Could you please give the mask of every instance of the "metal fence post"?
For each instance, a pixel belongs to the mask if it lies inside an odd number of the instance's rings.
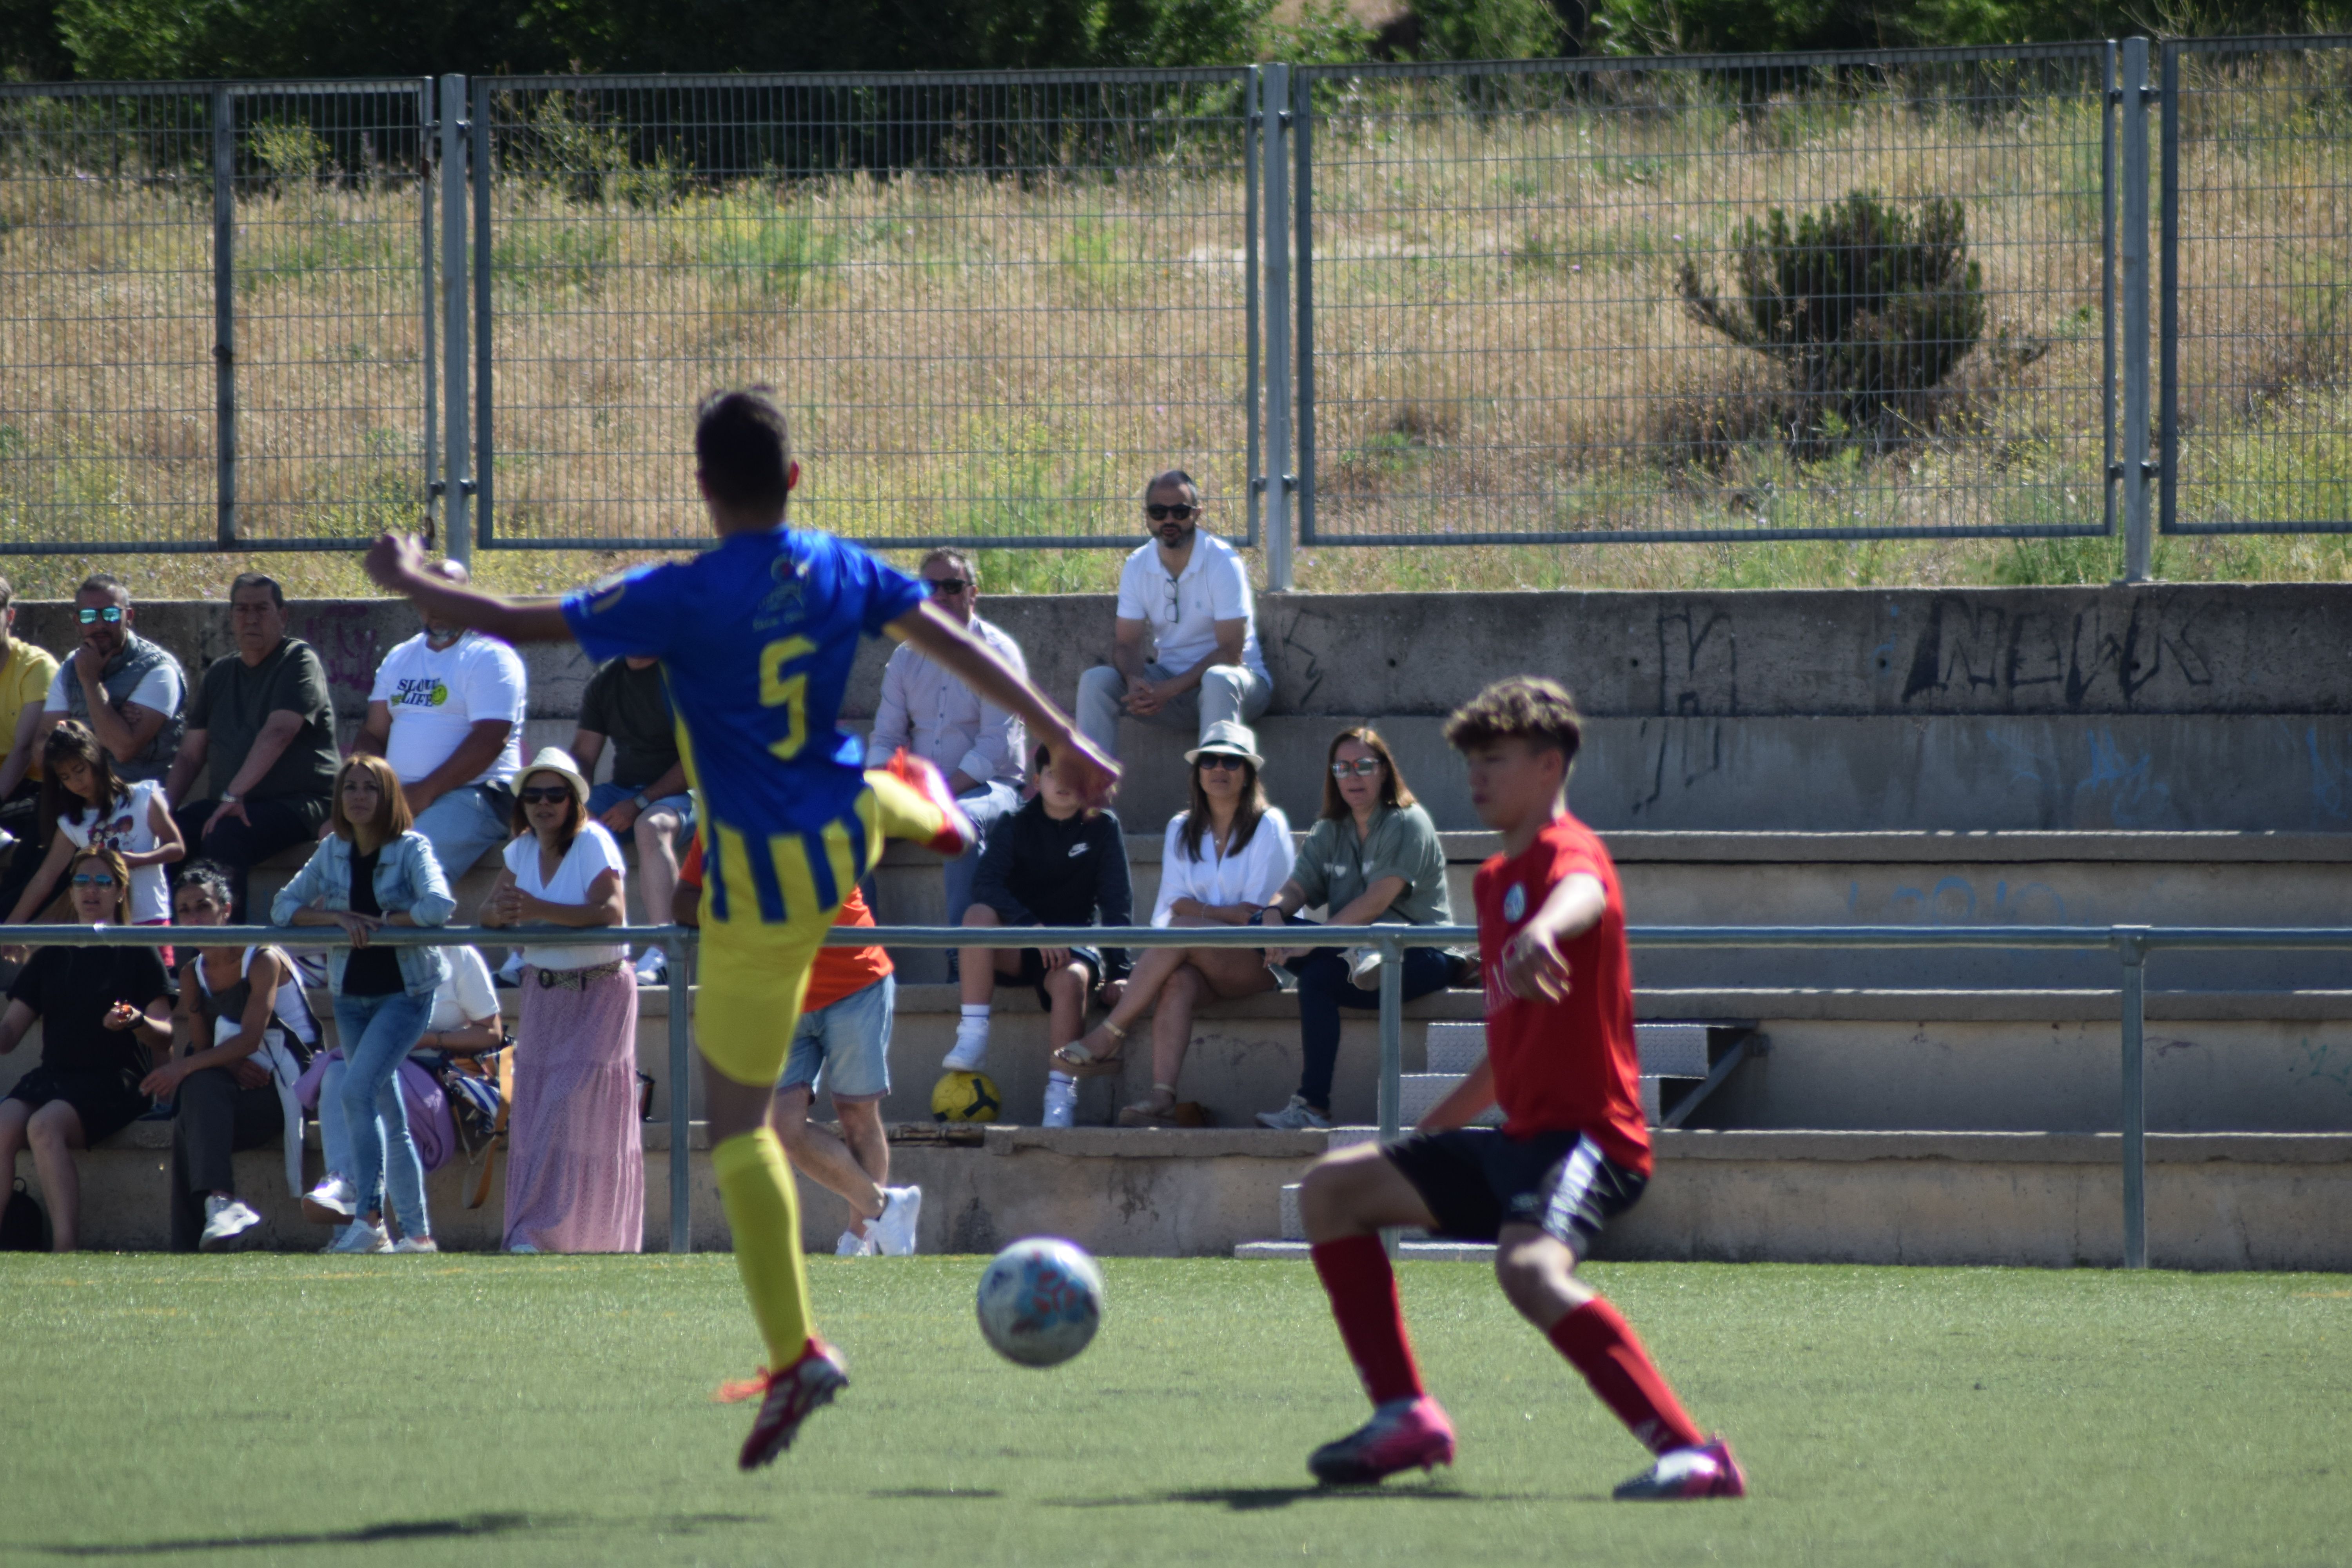
[[[1297,255],[1297,321],[1295,328],[1296,494],[1297,537],[1301,545],[1314,539],[1316,445],[1315,418],[1311,132],[1312,79],[1303,72],[1293,74],[1292,132],[1295,142],[1294,204]]]
[[[211,137],[214,232],[213,272],[215,305],[216,541],[221,549],[236,544],[236,395],[235,367],[235,283],[234,264],[236,157],[233,89],[223,85],[213,89]]]
[[[2101,381],[2101,400],[2105,434],[2103,460],[2105,478],[2104,523],[2111,538],[2117,525],[2117,488],[2124,475],[2117,450],[2117,137],[2116,116],[2122,95],[2118,81],[2118,47],[2110,39],[2105,47],[2101,174],[2103,361]]]
[[[482,548],[494,548],[492,510],[494,473],[491,308],[492,304],[491,166],[491,80],[485,79],[474,82],[471,145],[475,336],[475,374],[474,539]]]
[[[2158,453],[2159,489],[2158,527],[2169,533],[2175,524],[2178,441],[2178,259],[2179,179],[2178,174],[2179,116],[2177,110],[2179,57],[2177,40],[2167,40],[2162,47],[2160,100],[2162,122],[2159,165],[2160,208],[2159,321],[2159,389]]]
[[[1261,165],[1265,124],[1262,67],[1250,67],[1244,90],[1244,289],[1245,304],[1247,539],[1253,545],[1261,542],[1262,500],[1268,487],[1263,463],[1263,424],[1260,408],[1262,345],[1260,330]]]
[[[692,1251],[690,1201],[690,1108],[691,1097],[689,1016],[688,943],[682,936],[667,939],[664,944],[667,973],[669,1068],[669,1156],[670,1222],[669,1250],[676,1255]]]
[[[450,73],[440,79],[441,269],[445,385],[443,550],[460,563],[471,561],[472,542],[468,500],[471,492],[467,332],[467,78]]]
[[[423,380],[423,461],[426,515],[437,523],[446,510],[438,505],[444,490],[439,464],[437,402],[437,316],[436,291],[435,209],[439,193],[434,174],[438,123],[435,80],[428,76],[421,80],[419,107],[420,277],[420,335]]]
[[[1403,942],[1401,935],[1378,935],[1375,940],[1381,954],[1379,1014],[1381,1054],[1378,1107],[1381,1142],[1384,1146],[1397,1142],[1402,1128],[1402,1029]],[[1382,1244],[1391,1259],[1399,1254],[1400,1236],[1394,1227],[1381,1230]]]
[[[1293,485],[1290,436],[1292,358],[1289,337],[1289,200],[1286,153],[1290,119],[1290,67],[1275,63],[1261,68],[1264,241],[1262,246],[1265,335],[1266,493],[1265,509],[1266,589],[1284,592],[1291,586],[1290,498]]]
[[[2146,1126],[2144,1084],[2145,927],[2117,927],[2115,940],[2123,968],[2121,986],[2122,1100],[2124,1266],[2132,1270],[2148,1267],[2146,1206]]]
[[[2148,184],[2147,107],[2152,93],[2147,81],[2148,39],[2135,37],[2125,41],[2122,90],[2123,182],[2119,249],[2122,265],[2124,344],[2124,424],[2122,454],[2126,506],[2125,583],[2143,583],[2150,577],[2151,553],[2148,484],[2153,466],[2149,460]]]

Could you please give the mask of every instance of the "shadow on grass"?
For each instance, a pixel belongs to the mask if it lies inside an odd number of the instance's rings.
[[[1285,1509],[1299,1502],[1420,1502],[1570,1501],[1584,1500],[1539,1497],[1536,1494],[1469,1492],[1433,1486],[1392,1488],[1339,1488],[1307,1486],[1201,1488],[1121,1497],[1049,1500],[1045,1506],[1078,1509],[1139,1507],[1186,1504],[1217,1505],[1236,1512]]]
[[[337,1531],[179,1539],[131,1543],[53,1544],[36,1549],[55,1556],[91,1558],[123,1557],[194,1552],[359,1545],[445,1539],[493,1538],[511,1533],[610,1525],[620,1521],[565,1514],[484,1513],[445,1519],[393,1521]],[[754,1516],[701,1514],[667,1517],[646,1521],[668,1533],[691,1533],[704,1526],[756,1522]]]

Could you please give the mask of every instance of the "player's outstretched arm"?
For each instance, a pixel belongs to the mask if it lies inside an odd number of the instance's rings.
[[[1076,731],[1073,722],[1024,676],[1011,668],[991,647],[927,601],[885,626],[893,637],[909,643],[985,700],[1018,715],[1051,751],[1056,773],[1091,805],[1103,805],[1120,774],[1118,765]]]
[[[1570,875],[1555,885],[1538,911],[1507,943],[1499,962],[1504,984],[1513,994],[1528,1000],[1555,1001],[1567,994],[1570,982],[1569,963],[1559,951],[1559,942],[1580,936],[1598,923],[1607,910],[1606,889],[1596,877],[1581,872]]]
[[[486,633],[509,643],[572,641],[574,637],[559,604],[520,604],[455,584],[424,570],[425,556],[420,542],[412,536],[386,532],[369,551],[362,563],[371,578],[384,589],[406,597],[437,619]]]

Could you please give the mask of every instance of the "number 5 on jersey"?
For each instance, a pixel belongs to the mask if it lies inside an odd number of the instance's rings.
[[[768,749],[781,760],[792,761],[803,747],[807,739],[806,694],[808,677],[805,672],[785,675],[782,667],[817,652],[817,645],[806,637],[795,636],[769,643],[760,651],[759,661],[761,706],[785,709],[786,727],[784,736],[771,742]]]

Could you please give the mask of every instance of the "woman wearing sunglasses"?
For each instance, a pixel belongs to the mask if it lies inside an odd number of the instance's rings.
[[[1186,757],[1192,764],[1191,806],[1168,824],[1153,926],[1246,925],[1290,876],[1295,856],[1286,815],[1268,804],[1258,775],[1264,761],[1248,727],[1221,720]],[[1125,992],[1105,1019],[1081,1040],[1055,1053],[1054,1071],[1076,1077],[1118,1070],[1131,1024],[1154,1005],[1151,1098],[1119,1111],[1118,1125],[1136,1127],[1176,1126],[1177,1084],[1198,1003],[1272,990],[1276,979],[1256,949],[1149,948],[1137,958]]]
[[[1433,823],[1409,789],[1386,742],[1368,726],[1340,731],[1330,744],[1320,816],[1302,845],[1292,874],[1263,913],[1261,923],[1274,929],[1305,908],[1323,906],[1329,911],[1318,934],[1341,935],[1330,929],[1374,924],[1441,925],[1452,924],[1445,858]],[[1260,1125],[1283,1131],[1328,1128],[1332,1083],[1341,1030],[1339,1008],[1378,1009],[1380,953],[1376,948],[1359,945],[1268,950],[1267,961],[1280,963],[1297,976],[1304,1064],[1300,1088],[1283,1109],[1256,1115]],[[1423,946],[1402,950],[1402,996],[1408,1002],[1451,984],[1459,963],[1449,950]]]
[[[517,1252],[636,1252],[642,1249],[644,1210],[643,1152],[635,1080],[635,978],[625,946],[525,946],[505,1197],[505,1247]],[[591,788],[567,752],[552,746],[540,752],[519,779],[514,838],[504,852],[505,865],[479,918],[486,927],[551,925],[574,928],[625,925],[625,861],[611,834],[585,812]]]
[[[15,1050],[37,1019],[43,1024],[42,1060],[20,1079],[0,1108],[0,1173],[13,1173],[18,1151],[30,1146],[49,1211],[54,1251],[73,1251],[78,1245],[79,1183],[71,1152],[95,1146],[145,1113],[150,1102],[139,1086],[171,1044],[172,993],[163,962],[152,947],[45,946],[35,952],[10,988],[6,1008],[0,1016],[0,1053]],[[66,868],[70,920],[83,924],[122,924],[131,874],[118,853],[102,846],[79,851]]]
[[[131,924],[168,925],[171,911],[164,868],[184,858],[186,848],[161,784],[151,781],[128,783],[119,775],[109,754],[89,728],[77,721],[61,721],[44,741],[41,819],[49,851],[6,919],[10,924],[30,921],[61,888],[65,866],[77,852],[98,845],[115,849],[128,868],[131,881],[125,900]],[[163,948],[162,963],[171,964],[171,949]]]
[[[305,1199],[305,1208],[350,1221],[327,1250],[339,1252],[436,1252],[424,1189],[425,1169],[410,1131],[396,1069],[423,1036],[448,961],[437,946],[377,947],[369,938],[383,927],[443,927],[456,907],[428,839],[417,832],[395,773],[381,756],[356,753],[344,761],[335,778],[329,836],[271,904],[276,925],[341,927],[351,942],[330,952],[330,983],[345,1069],[339,1089],[348,1135],[348,1169],[331,1169]],[[383,1226],[381,1183],[387,1185],[403,1237],[395,1247]]]

